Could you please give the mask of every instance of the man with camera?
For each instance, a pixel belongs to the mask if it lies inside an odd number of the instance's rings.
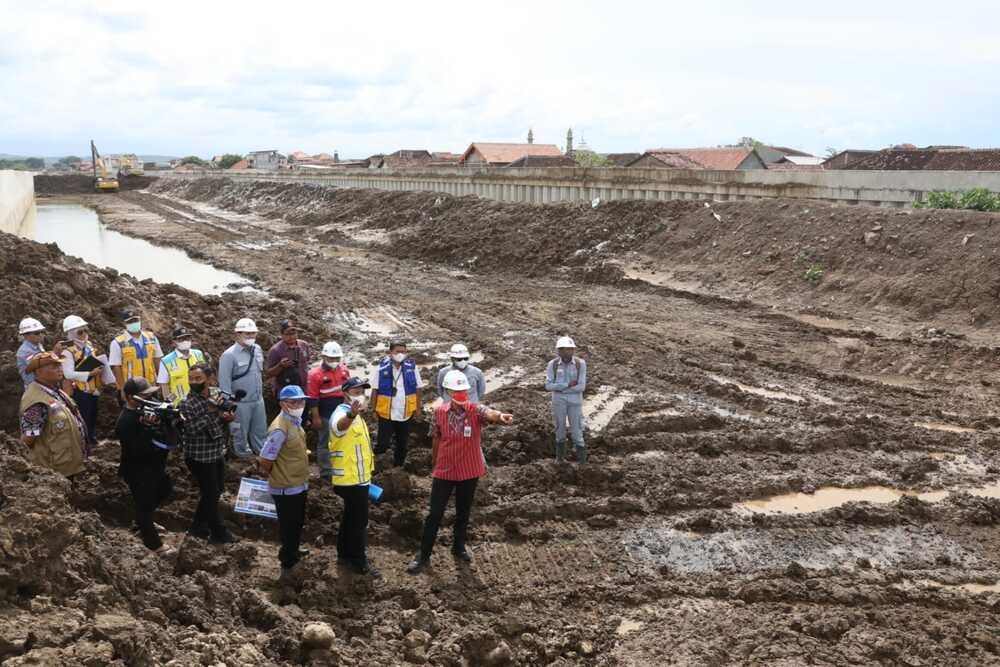
[[[192,524],[188,531],[189,535],[220,544],[234,543],[238,541],[223,524],[219,513],[218,502],[224,487],[225,474],[226,426],[236,418],[236,404],[211,397],[209,384],[214,372],[207,364],[200,363],[192,366],[188,374],[189,392],[179,406],[183,420],[183,446],[186,464],[199,488],[200,496]]]
[[[176,424],[170,423],[171,415],[158,414],[155,409],[142,407],[160,389],[155,385],[151,385],[144,377],[134,377],[126,380],[122,388],[125,404],[116,424],[116,435],[122,445],[119,473],[129,487],[135,507],[135,521],[144,545],[156,554],[163,556],[171,554],[173,550],[162,542],[153,519],[154,511],[172,494],[173,488],[165,467],[166,457],[175,440]]]

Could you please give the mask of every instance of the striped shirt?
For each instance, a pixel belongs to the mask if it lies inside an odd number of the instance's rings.
[[[459,481],[482,477],[486,473],[484,457],[481,446],[481,426],[489,409],[485,405],[470,402],[468,411],[452,403],[440,405],[435,409],[432,436],[438,440],[436,460],[432,476],[437,479]]]

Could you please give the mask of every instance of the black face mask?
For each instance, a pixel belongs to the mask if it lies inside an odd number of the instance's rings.
[[[207,384],[204,383],[192,383],[189,385],[192,393],[202,395]]]

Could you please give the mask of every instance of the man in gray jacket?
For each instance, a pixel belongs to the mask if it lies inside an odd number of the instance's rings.
[[[236,418],[230,425],[235,453],[239,458],[248,458],[260,453],[266,436],[267,424],[263,395],[264,359],[262,348],[256,344],[257,325],[250,318],[242,318],[235,325],[236,343],[220,355],[218,377],[219,389],[237,401]],[[245,393],[240,399],[236,399],[237,392]]]
[[[437,382],[438,393],[443,403],[447,404],[451,399],[449,392],[444,389],[443,382],[447,373],[452,370],[459,370],[467,377],[470,386],[468,391],[469,401],[478,403],[482,401],[483,396],[486,392],[485,376],[479,368],[469,363],[470,354],[466,346],[460,342],[451,347],[449,354],[452,363],[441,368],[438,375]]]
[[[556,434],[556,460],[564,460],[566,453],[567,422],[569,426],[569,433],[574,445],[577,461],[586,464],[587,453],[583,437],[583,423],[582,396],[586,386],[587,367],[585,361],[575,356],[576,347],[574,341],[568,336],[559,337],[556,346],[559,357],[549,362],[546,371],[545,389],[552,393],[552,408]]]

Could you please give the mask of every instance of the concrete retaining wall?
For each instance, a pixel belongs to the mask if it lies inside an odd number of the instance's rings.
[[[1000,172],[932,171],[804,171],[779,170],[719,171],[616,168],[593,169],[575,168],[537,168],[511,169],[457,167],[432,171],[351,170],[317,173],[294,171],[241,171],[221,173],[217,171],[173,172],[164,175],[170,178],[197,178],[221,176],[239,180],[252,179],[324,184],[341,187],[372,188],[397,191],[428,191],[459,195],[472,195],[504,201],[539,203],[601,199],[645,199],[660,200],[689,199],[722,201],[773,198],[796,198],[821,200],[839,203],[900,207],[910,206],[927,192],[939,190],[964,190],[979,186],[1000,193]]]
[[[16,234],[21,224],[34,202],[34,194],[33,173],[21,171],[0,170],[0,231]]]

